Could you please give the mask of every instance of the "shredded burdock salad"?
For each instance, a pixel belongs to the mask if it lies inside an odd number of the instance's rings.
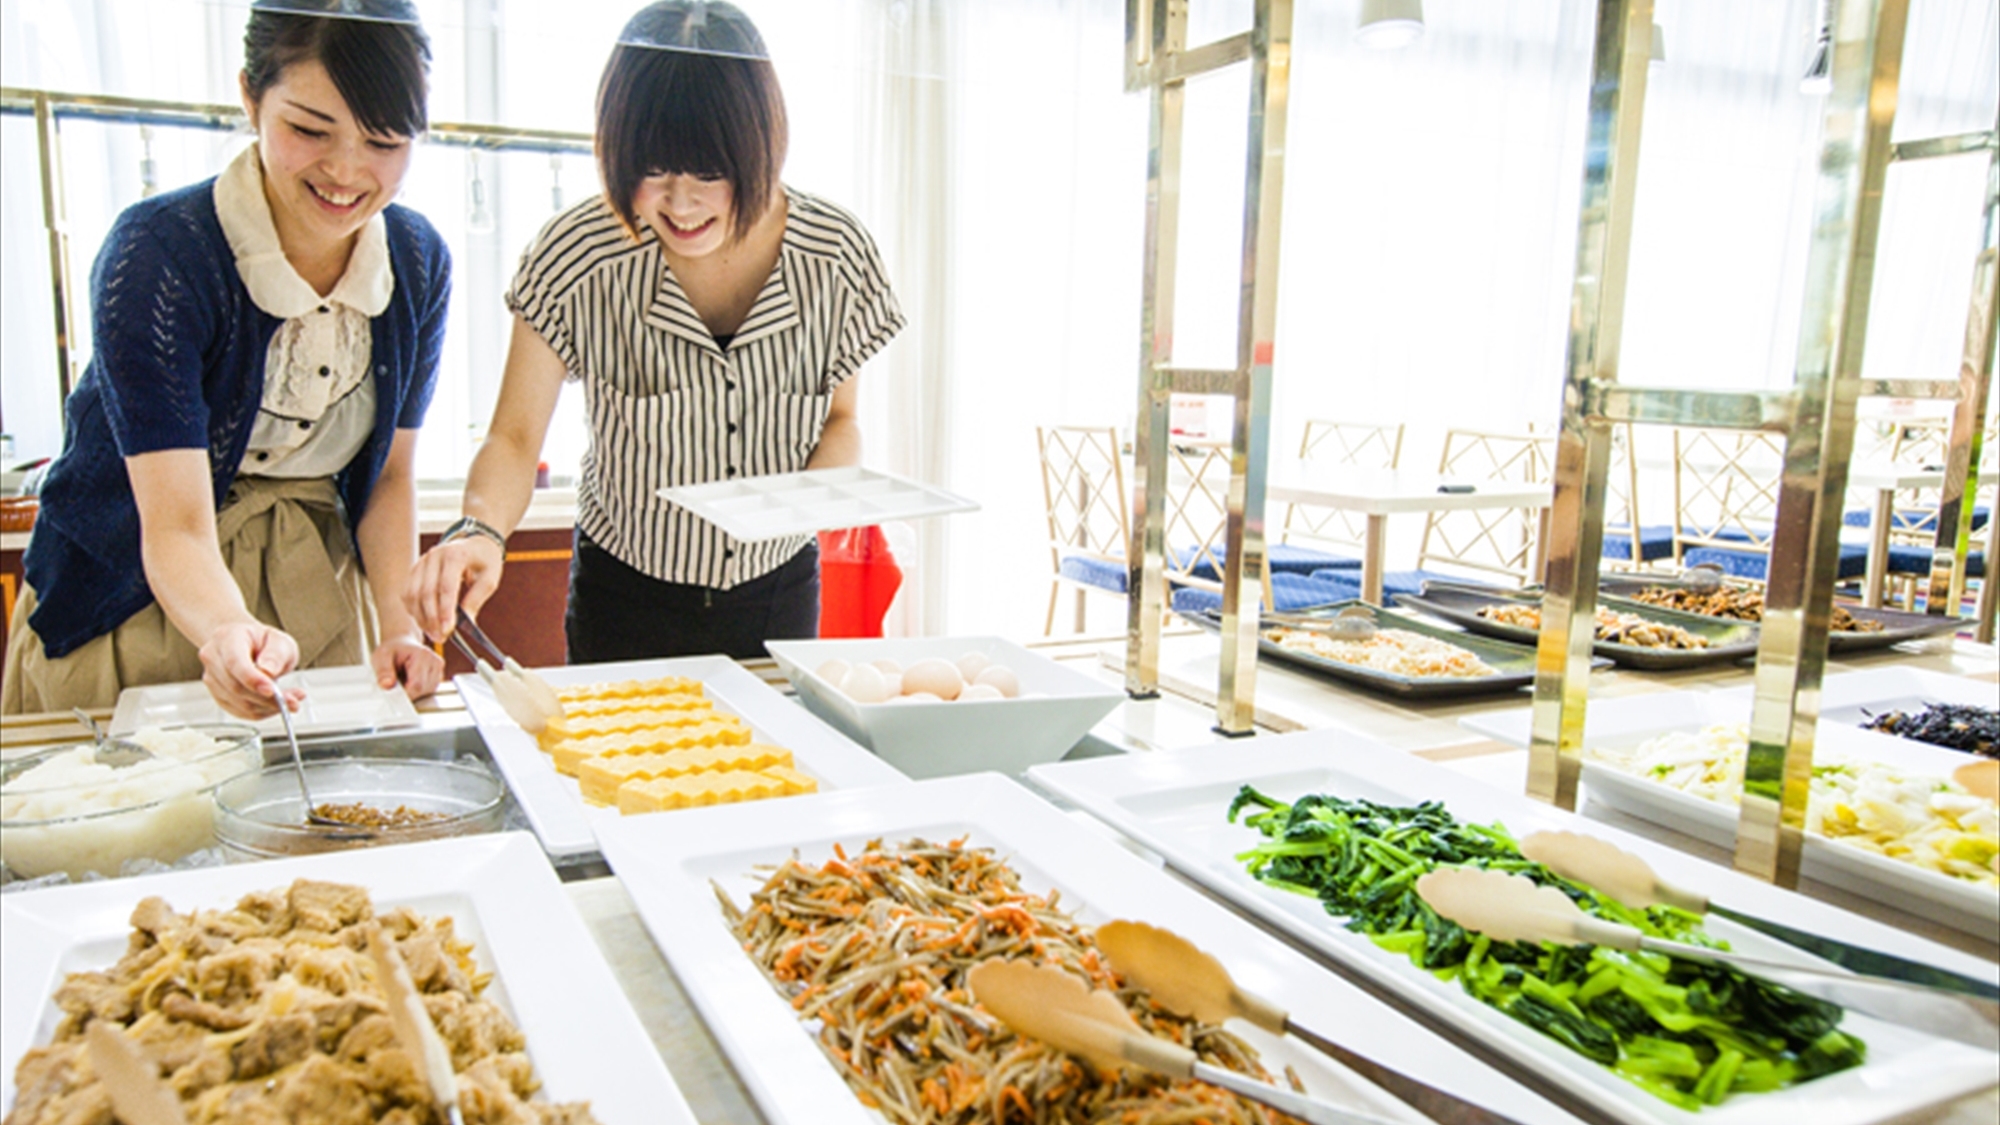
[[[1207,1063],[1270,1081],[1253,1048],[1227,1030],[1166,1014],[1141,990],[1123,987],[1094,945],[1091,931],[1057,908],[1057,892],[1042,897],[1023,890],[1016,872],[985,848],[917,839],[887,848],[877,839],[852,856],[836,844],[834,857],[816,866],[794,857],[776,868],[743,909],[718,886],[715,891],[741,945],[815,1033],[818,1043],[861,1101],[897,1125],[1050,1125],[1100,1121],[1114,1125],[1274,1125],[1295,1120],[1203,1083],[1171,1080],[1130,1070],[1115,1075],[1013,1033],[974,1002],[965,981],[969,970],[988,958],[1023,959],[1064,969],[1095,987],[1115,991],[1147,1033],[1190,1047]]]

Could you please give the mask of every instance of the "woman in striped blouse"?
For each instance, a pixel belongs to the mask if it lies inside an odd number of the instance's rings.
[[[604,193],[553,218],[526,252],[508,296],[516,321],[494,419],[469,473],[461,521],[420,561],[409,588],[410,611],[433,638],[451,632],[459,604],[475,614],[501,580],[505,539],[525,513],[543,440],[564,379],[582,382],[591,431],[583,466],[565,631],[573,664],[701,653],[759,656],[766,640],[816,636],[818,615],[817,549],[809,535],[745,543],[658,497],[661,488],[858,463],[857,371],[904,323],[872,240],[848,212],[779,182],[787,141],[784,101],[761,38],[747,17],[728,3],[663,0],[633,17],[612,54],[598,94],[596,145]]]

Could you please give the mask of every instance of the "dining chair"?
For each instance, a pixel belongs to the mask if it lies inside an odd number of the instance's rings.
[[[1085,631],[1086,597],[1091,591],[1125,597],[1128,593],[1129,504],[1119,437],[1114,427],[1048,426],[1036,427],[1052,569],[1044,635],[1051,635],[1061,591],[1067,586],[1075,592],[1075,631]]]
[[[1190,614],[1220,611],[1227,557],[1226,543],[1232,446],[1219,442],[1178,442],[1169,447],[1165,524],[1167,552],[1165,577],[1171,589],[1169,611]],[[1268,564],[1262,577],[1262,606],[1292,611],[1337,600],[1335,588],[1304,573],[1274,571]]]
[[[1680,427],[1674,429],[1674,559],[1682,567],[1713,564],[1732,576],[1762,584],[1767,579],[1784,457],[1783,437],[1767,432]],[[1842,543],[1836,575],[1841,580],[1861,577],[1866,571],[1867,547],[1862,544]]]
[[[1274,558],[1273,571],[1309,574],[1318,569],[1361,569],[1361,558],[1349,553],[1363,551],[1366,519],[1348,511],[1291,502],[1288,506],[1278,544],[1271,549]],[[1406,425],[1315,419],[1305,423],[1299,456],[1302,463],[1388,470],[1398,469]],[[1314,551],[1280,552],[1278,546],[1294,548],[1310,543]],[[1333,548],[1331,556],[1323,548]]]
[[[1602,549],[1603,568],[1611,570],[1627,571],[1651,569],[1656,560],[1671,558],[1674,552],[1674,528],[1672,524],[1644,525],[1640,517],[1640,489],[1636,432],[1632,423],[1626,422],[1612,427],[1612,446],[1607,485],[1607,506]]]
[[[1506,579],[1519,586],[1540,580],[1534,569],[1541,522],[1540,508],[1432,512],[1427,519],[1417,557],[1418,576],[1438,565]],[[1543,484],[1552,478],[1553,435],[1504,433],[1465,429],[1447,430],[1438,475],[1449,478]]]
[[[1900,592],[1899,600],[1907,609],[1918,609],[1917,590],[1930,573],[1941,493],[1939,487],[1899,490],[1890,507],[1888,576]],[[1887,460],[1898,465],[1941,466],[1949,453],[1950,418],[1930,418],[1898,423],[1887,450]],[[1970,530],[1976,535],[1985,529],[1992,515],[1992,502],[1978,503],[1982,495],[1975,472],[1966,484],[1971,501]],[[1981,443],[1981,469],[1990,469],[1997,457],[1992,415]],[[1849,527],[1872,528],[1873,503],[1845,512],[1844,522]],[[1984,579],[1985,553],[1975,548],[1968,553],[1966,568],[1968,578]]]

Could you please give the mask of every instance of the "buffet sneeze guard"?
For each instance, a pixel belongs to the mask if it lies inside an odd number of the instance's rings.
[[[1793,386],[1775,393],[1621,387],[1617,375],[1653,0],[1599,0],[1584,180],[1535,694],[1529,795],[1573,810],[1579,773],[1613,424],[1641,422],[1771,431],[1785,436],[1785,451],[1771,551],[1736,850],[1738,869],[1787,887],[1796,885],[1857,399],[1870,395],[1957,400],[1928,603],[1933,614],[1955,609],[1949,594],[1961,588],[1967,537],[1958,517],[1992,370],[1996,172],[1990,179],[1963,366],[1956,381],[1863,381],[1860,372],[1887,165],[1899,146],[1904,160],[1979,149],[1979,136],[1895,146],[1890,141],[1909,0],[1838,0],[1833,6],[1833,88],[1824,107],[1821,155],[1807,268],[1806,300]]]
[[[1127,690],[1135,699],[1156,696],[1165,589],[1165,509],[1170,397],[1175,393],[1228,394],[1233,406],[1216,730],[1229,736],[1253,734],[1259,596],[1266,562],[1264,517],[1284,146],[1288,97],[1293,0],[1255,0],[1252,30],[1192,48],[1187,45],[1188,0],[1126,0],[1125,89],[1150,94],[1149,151],[1141,319],[1138,405],[1134,431],[1134,541],[1129,548]],[[1192,77],[1246,61],[1251,69],[1236,367],[1222,370],[1175,367],[1172,358],[1185,84]]]

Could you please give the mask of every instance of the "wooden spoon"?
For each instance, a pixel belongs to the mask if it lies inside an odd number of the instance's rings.
[[[419,1077],[425,1082],[438,1109],[444,1113],[452,1125],[465,1125],[459,1104],[457,1084],[449,1052],[433,1025],[406,967],[391,941],[377,925],[369,931],[368,950],[374,961],[398,1044],[417,1069]]]
[[[2000,801],[2000,759],[1989,758],[1967,763],[1954,770],[1953,779],[1970,793],[1988,800]]]
[[[1140,1028],[1114,994],[1095,988],[1056,966],[1034,966],[1027,962],[989,960],[971,969],[966,978],[978,1004],[1020,1034],[1081,1057],[1103,1069],[1115,1070],[1131,1064],[1176,1079],[1196,1078],[1315,1125],[1391,1125],[1380,1118],[1350,1111],[1198,1061],[1191,1049],[1148,1035]]]
[[[1120,920],[1101,925],[1095,932],[1097,944],[1110,960],[1113,969],[1129,983],[1144,989],[1165,1009],[1209,1023],[1221,1024],[1232,1017],[1243,1020],[1273,1034],[1295,1036],[1382,1088],[1441,1125],[1515,1125],[1513,1120],[1393,1070],[1296,1024],[1285,1011],[1270,1001],[1241,989],[1219,960],[1175,933],[1140,922]]]
[[[85,1028],[85,1044],[92,1068],[109,1096],[115,1116],[126,1125],[187,1125],[187,1120],[179,1098],[161,1077],[156,1063],[110,1021],[97,1018]]]

